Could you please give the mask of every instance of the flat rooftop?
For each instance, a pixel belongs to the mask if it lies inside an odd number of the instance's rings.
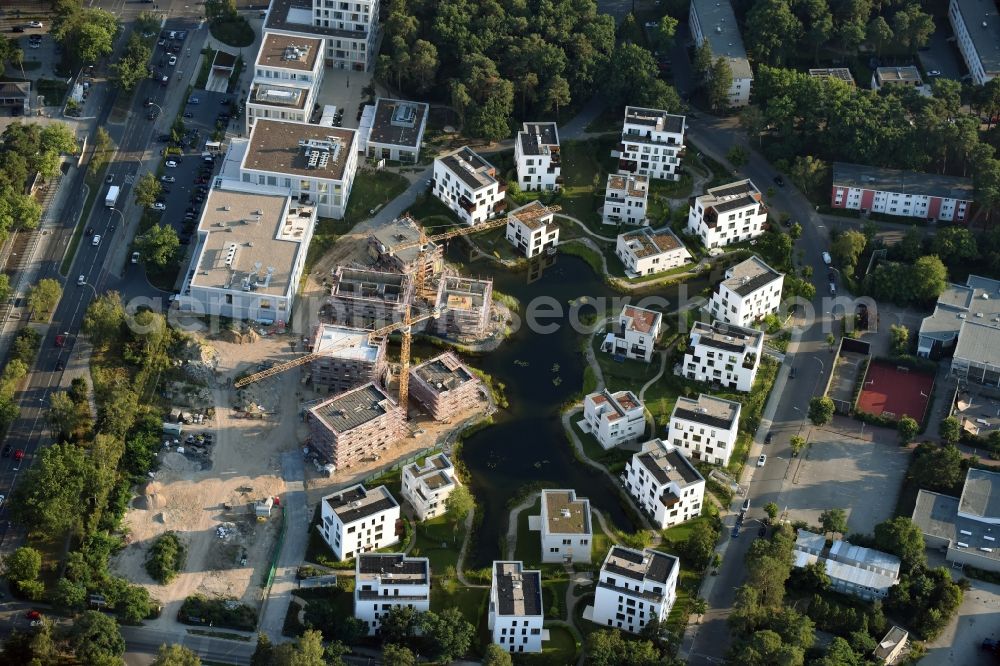
[[[322,54],[323,39],[285,35],[274,33],[266,33],[257,57],[256,66],[285,69],[297,71],[312,71]]]
[[[849,68],[812,68],[808,70],[809,75],[815,78],[826,79],[838,79],[847,83],[851,86],[855,86],[855,81]]]
[[[438,158],[453,174],[465,183],[470,189],[475,190],[498,183],[494,176],[495,170],[493,166],[469,147],[465,146]]]
[[[415,585],[429,583],[430,577],[429,559],[421,557],[412,558],[400,553],[387,554],[373,553],[365,553],[359,555],[356,560],[356,573],[358,578],[362,580],[379,580],[383,583]]]
[[[440,393],[453,390],[475,379],[471,372],[459,360],[451,351],[428,360],[413,368],[412,372],[436,391]]]
[[[984,322],[979,320],[967,321],[963,321],[953,355],[953,359],[962,359],[979,366],[990,366],[994,368],[1000,365],[1000,326],[995,322]]]
[[[649,581],[664,584],[668,581],[671,573],[678,565],[678,559],[674,556],[650,549],[638,550],[616,545],[610,549],[602,565],[602,570],[617,573],[637,581]]]
[[[620,316],[627,320],[627,325],[629,329],[643,333],[650,333],[654,327],[658,326],[662,318],[662,314],[658,312],[635,306],[627,305],[624,306]]]
[[[833,186],[925,196],[929,196],[968,201],[974,200],[974,187],[971,179],[944,175],[923,173],[836,162],[832,166],[832,178]]]
[[[392,399],[374,383],[370,383],[336,395],[311,408],[310,412],[321,419],[330,429],[339,434],[343,434],[383,416],[395,405]]]
[[[920,489],[911,519],[923,534],[945,540],[949,542],[949,548],[973,552],[978,556],[1000,562],[1000,548],[997,543],[1000,538],[1000,526],[974,519],[966,518],[958,514],[960,501],[958,498]]]
[[[455,483],[453,465],[446,454],[441,453],[427,458],[422,465],[412,464],[408,467],[409,474],[420,480],[432,490]]]
[[[244,158],[243,169],[272,172],[333,180],[344,180],[347,162],[352,152],[356,150],[356,131],[347,129],[324,127],[302,123],[277,121],[268,119],[257,119],[251,132],[249,147]]]
[[[991,520],[1000,519],[1000,473],[970,468],[967,474],[958,509],[959,513],[970,518],[979,518]]]
[[[282,31],[352,39],[363,39],[366,33],[362,32],[322,27],[313,25],[313,8],[311,0],[271,0],[266,22],[264,27],[266,31]]]
[[[363,485],[358,484],[345,490],[327,496],[322,499],[344,524],[350,524],[399,505],[385,486],[380,486],[368,491]]]
[[[387,253],[391,250],[393,255],[405,264],[409,264],[420,256],[422,247],[418,244],[420,237],[420,226],[412,217],[404,216],[395,219],[391,222],[372,231],[371,235],[379,245],[381,253]],[[428,241],[424,250],[431,253],[437,251],[438,245],[432,241]],[[402,244],[412,244],[408,247],[400,250],[391,249]]]
[[[521,145],[521,150],[524,155],[531,155],[538,156],[551,154],[553,148],[558,149],[559,144],[558,132],[556,123],[550,122],[524,122],[522,131],[518,132],[517,139]]]
[[[950,340],[956,337],[966,321],[993,322],[994,318],[1000,316],[1000,281],[970,274],[965,285],[949,284],[939,296],[933,314],[923,319],[918,335],[940,340]]]
[[[297,85],[290,85],[295,82],[280,83],[264,82],[256,82],[252,84],[249,100],[249,104],[304,110],[309,94],[309,88],[308,84]]]
[[[685,117],[669,113],[663,110],[632,106],[626,106],[624,124],[638,125],[655,132],[683,133],[685,128]]]
[[[383,98],[378,98],[376,102],[373,122],[369,136],[368,141],[380,144],[406,147],[411,148],[418,148],[426,121],[429,105],[425,103]]]
[[[515,218],[532,231],[539,229],[546,226],[552,222],[554,213],[550,212],[549,207],[536,200],[512,210],[508,214],[509,218]]]
[[[630,197],[646,198],[648,190],[648,179],[645,175],[627,174],[609,174],[607,180],[607,191],[623,192]]]
[[[705,194],[697,197],[697,201],[705,207],[712,207],[721,212],[722,211],[762,202],[762,195],[758,188],[748,179],[742,180],[708,189]]]
[[[642,450],[637,456],[638,461],[654,478],[661,485],[672,483],[682,488],[705,480],[687,458],[676,448],[658,439],[654,439],[644,444]]]
[[[585,498],[577,498],[574,490],[543,490],[541,502],[545,508],[543,515],[547,517],[547,534],[563,534],[588,535],[592,533],[589,500]]]
[[[677,400],[671,418],[679,418],[717,428],[729,430],[737,423],[741,409],[741,403],[720,398],[705,394],[699,394],[697,400],[681,396]]]
[[[697,344],[711,347],[721,350],[736,353],[742,353],[749,349],[759,347],[764,334],[758,330],[717,322],[710,325],[699,321],[694,324],[691,331],[692,343],[697,336]]]
[[[920,84],[922,81],[919,71],[915,66],[903,66],[901,67],[880,67],[875,70],[875,75],[880,84],[895,83],[911,83]]]
[[[443,276],[440,288],[441,297],[438,305],[450,311],[468,311],[477,310],[488,304],[485,299],[488,291],[492,290],[492,280],[483,280],[461,276]]]
[[[314,335],[312,353],[325,355],[334,358],[364,361],[373,363],[377,361],[381,347],[369,342],[369,331],[331,324],[319,324]]]
[[[982,65],[985,73],[995,75],[1000,72],[1000,11],[997,4],[991,0],[956,0],[958,8]]]
[[[654,231],[647,226],[637,230],[624,233],[619,236],[632,253],[639,258],[644,258],[673,251],[677,249],[686,249],[680,240],[668,226]]]
[[[524,570],[522,561],[495,561],[493,567],[493,586],[496,590],[497,606],[497,615],[518,617],[527,616],[540,616],[542,612],[542,603],[541,580],[540,572],[536,570]]]
[[[283,296],[297,287],[290,280],[299,253],[307,251],[304,242],[315,219],[315,211],[312,207],[292,204],[287,194],[269,194],[225,188],[210,189],[197,231],[205,237],[193,265],[192,286]]]
[[[742,79],[753,78],[753,74],[750,70],[750,63],[747,59],[747,51],[743,44],[743,38],[731,4],[726,0],[692,0],[691,5],[695,10],[702,33],[712,51],[712,58],[725,58],[733,72],[733,77]]]
[[[746,260],[728,269],[722,284],[740,296],[744,297],[773,282],[782,279],[783,275],[772,268],[757,256],[753,255]]]

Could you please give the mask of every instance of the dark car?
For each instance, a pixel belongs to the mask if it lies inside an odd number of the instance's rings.
[[[14,26],[11,28],[11,32],[18,33],[22,33],[26,30],[21,26]]]
[[[758,531],[758,537],[762,537],[766,536],[767,528],[763,525],[761,525]]]
[[[64,368],[64,362],[60,359],[56,361],[55,370],[58,371],[62,371]]]
[[[89,237],[93,235],[94,233],[94,228],[92,227],[87,227],[85,231],[85,235]]]
[[[12,446],[9,444],[3,446],[2,453],[2,457],[6,458],[11,456]]]
[[[794,379],[796,376],[797,371],[795,367],[794,366],[790,368],[789,379]]]
[[[765,435],[764,443],[767,444],[771,444],[773,437],[773,433],[769,432],[768,432],[766,436]]]
[[[784,182],[782,175],[778,175],[773,178],[774,183],[780,187],[783,187],[785,183]]]
[[[183,115],[184,118],[193,118],[194,116],[194,114],[190,112],[185,112]]]
[[[1000,642],[994,639],[986,638],[982,642],[980,647],[984,650],[996,653],[1000,653]]]
[[[731,532],[731,536],[732,538],[736,538],[740,535],[740,530],[739,526],[734,526]]]

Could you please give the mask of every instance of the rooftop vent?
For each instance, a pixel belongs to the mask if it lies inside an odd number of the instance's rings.
[[[568,518],[572,515],[571,514],[570,510],[567,508],[562,508],[560,512],[560,515],[564,518]]]

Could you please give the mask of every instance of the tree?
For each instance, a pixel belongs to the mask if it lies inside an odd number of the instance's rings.
[[[58,606],[71,611],[75,611],[83,608],[87,599],[87,590],[85,586],[79,583],[70,580],[66,578],[60,578],[57,583],[53,598],[53,602]]]
[[[544,91],[544,109],[547,111],[554,110],[558,118],[560,108],[567,106],[571,101],[571,96],[570,87],[568,81],[561,76],[556,75],[552,77]]]
[[[708,611],[708,604],[706,600],[699,596],[695,596],[690,599],[689,608],[690,613],[695,615],[702,616]]]
[[[943,263],[950,265],[977,259],[979,254],[976,238],[966,227],[951,226],[941,229],[933,237],[931,243],[932,252],[938,255]]]
[[[117,609],[122,620],[127,623],[135,625],[140,624],[143,620],[149,616],[152,610],[152,601],[148,590],[144,587],[137,585],[131,585],[126,587],[117,605]]]
[[[821,592],[829,588],[831,584],[831,580],[826,572],[825,564],[817,561],[796,570],[798,585],[805,589]]]
[[[858,231],[849,230],[841,233],[834,238],[830,246],[830,252],[835,262],[840,265],[846,274],[853,274],[859,259],[867,244],[867,239],[864,234]]]
[[[36,582],[41,570],[41,553],[30,547],[24,546],[18,548],[3,561],[3,575],[18,589],[30,588],[32,583]]]
[[[255,650],[251,658],[250,666],[271,666],[273,658],[274,649],[269,638],[265,633],[262,632],[257,634],[257,642]]]
[[[419,620],[416,610],[411,607],[392,606],[387,614],[381,619],[380,628],[380,636],[384,643],[403,643],[412,636]]]
[[[739,168],[746,164],[748,161],[748,153],[745,147],[735,143],[726,154],[726,158],[734,167]]]
[[[763,666],[773,664],[781,664],[785,666],[801,666],[804,662],[804,652],[801,647],[785,644],[779,634],[774,631],[768,629],[754,632],[749,638],[735,645],[730,654],[731,662],[747,666]]]
[[[146,233],[137,239],[136,247],[147,263],[163,268],[171,261],[180,245],[176,230],[171,225],[164,225],[154,224]]]
[[[924,538],[920,529],[910,518],[903,516],[898,516],[875,526],[874,534],[875,545],[878,549],[895,555],[900,558],[903,571],[908,571],[924,565],[926,561]]]
[[[909,350],[909,329],[904,325],[896,325],[894,324],[890,326],[890,345],[893,355],[898,356],[903,356],[908,354]]]
[[[696,49],[692,61],[692,70],[699,79],[706,77],[712,65],[713,61],[711,48],[707,39],[704,39]]]
[[[780,511],[779,506],[774,502],[772,501],[767,503],[764,507],[764,509],[769,519],[773,522],[777,517]]]
[[[11,294],[11,289],[9,281],[9,277],[5,274],[0,273],[0,303],[6,303]]]
[[[725,59],[720,57],[716,59],[711,68],[708,75],[706,92],[709,103],[713,109],[725,109],[729,107],[729,91],[733,82],[733,78],[732,69],[729,64]]]
[[[136,85],[148,77],[147,66],[152,53],[149,47],[143,42],[138,33],[133,32],[130,38],[124,54],[116,63],[112,64],[112,79],[122,90],[129,91],[133,90]]]
[[[807,194],[815,194],[828,179],[829,169],[827,163],[810,155],[797,156],[789,169],[789,176],[794,184]]]
[[[659,662],[660,658],[659,652],[650,640],[625,641],[618,629],[610,630],[600,630],[593,633],[587,638],[587,647],[588,663],[592,666],[617,666],[621,664],[629,664],[629,666],[653,666]]]
[[[76,431],[81,420],[79,408],[66,391],[57,391],[50,396],[49,407],[47,416],[49,425],[57,439],[69,440]]]
[[[387,644],[383,646],[382,659],[382,663],[388,666],[415,666],[417,662],[413,652],[408,648],[404,646],[396,644]]]
[[[490,643],[486,648],[482,662],[483,666],[512,666],[512,659],[510,653],[495,643]]]
[[[877,16],[868,23],[866,30],[866,37],[868,41],[874,43],[876,47],[876,55],[881,56],[883,46],[894,38],[894,34],[887,21],[881,16]]]
[[[704,570],[710,563],[715,550],[717,534],[714,528],[706,522],[702,521],[695,524],[688,537],[680,546],[680,553],[685,560],[685,565],[699,571]]]
[[[961,452],[953,445],[948,445],[941,447],[936,447],[929,445],[919,445],[915,453],[915,458],[910,469],[909,476],[918,487],[938,492],[952,493],[958,487],[964,475]]]
[[[825,425],[831,421],[835,410],[835,406],[832,400],[826,396],[819,396],[811,399],[809,405],[808,416],[814,425]]]
[[[43,278],[30,289],[28,296],[28,303],[29,307],[33,312],[36,319],[48,320],[55,308],[62,294],[62,288],[59,282],[54,279],[48,278]]]
[[[91,338],[91,342],[97,347],[105,347],[118,339],[121,333],[126,315],[120,294],[116,291],[110,291],[100,295],[92,301],[86,312],[83,321],[83,331]]]
[[[676,30],[679,23],[677,19],[669,15],[665,15],[660,18],[655,35],[655,39],[660,51],[667,51],[674,47]]]
[[[409,69],[410,77],[414,82],[415,89],[420,92],[426,92],[432,83],[439,66],[438,51],[434,44],[422,39],[417,39],[412,48]]]
[[[754,4],[746,18],[747,48],[756,61],[777,65],[782,64],[785,58],[799,41],[802,33],[802,24],[792,12],[788,0],[764,0]]]
[[[811,663],[817,666],[859,666],[860,662],[858,656],[851,647],[849,643],[843,638],[835,636],[827,648],[823,657]]]
[[[926,45],[934,31],[935,27],[931,16],[923,12],[919,3],[911,3],[898,10],[893,17],[893,27],[896,39],[902,46],[915,52],[920,47]]]
[[[474,499],[471,493],[465,485],[457,485],[445,500],[445,507],[450,520],[457,523],[465,519],[468,514],[474,509],[475,505]]]
[[[154,204],[160,196],[162,192],[162,188],[161,184],[152,173],[144,173],[135,186],[135,200],[136,204],[144,208],[148,208]]]
[[[509,122],[510,116],[513,110],[513,84],[509,81],[501,79],[495,83],[494,88],[484,102],[473,107],[469,119],[469,132],[475,136],[481,137],[491,141],[499,141],[508,136],[510,131]]]
[[[431,611],[424,613],[420,619],[420,624],[424,637],[429,645],[432,658],[439,661],[448,662],[465,654],[469,649],[475,634],[475,627],[467,621],[457,608],[451,607],[437,614]]]
[[[284,643],[271,650],[272,662],[284,666],[328,666],[323,645],[321,632],[309,629],[295,642]]]
[[[919,429],[919,425],[917,421],[908,415],[905,415],[899,419],[897,426],[898,434],[901,444],[908,444],[913,441],[914,437],[918,434]]]
[[[912,290],[916,301],[933,302],[944,290],[947,285],[947,270],[939,258],[934,255],[921,257],[914,263],[912,271]]]
[[[53,22],[51,34],[66,49],[66,53],[74,69],[79,65],[96,63],[99,59],[112,53],[114,39],[119,28],[116,15],[100,9],[84,9],[76,4],[75,11],[67,12]]]
[[[28,527],[31,532],[50,534],[58,534],[76,530],[80,527],[82,518],[90,509],[81,499],[92,471],[92,467],[83,449],[72,444],[60,443],[40,449],[36,462],[25,471],[25,479],[15,487],[11,504],[11,512],[16,521]]]
[[[791,436],[790,442],[790,446],[792,451],[792,456],[798,456],[801,451],[805,448],[807,442],[805,438],[799,435]]]
[[[161,645],[152,666],[201,666],[201,659],[193,652],[189,649],[183,646],[174,644],[169,646],[165,645]]]
[[[86,611],[76,619],[69,633],[69,644],[77,658],[84,664],[93,664],[98,665],[120,663],[125,650],[125,642],[118,627],[118,623],[111,617],[97,611]]]
[[[939,437],[944,443],[952,445],[957,444],[960,438],[961,428],[958,420],[952,416],[948,416],[939,422]]]
[[[825,532],[835,532],[843,534],[847,534],[847,515],[845,510],[840,508],[824,510],[820,515],[820,523]]]

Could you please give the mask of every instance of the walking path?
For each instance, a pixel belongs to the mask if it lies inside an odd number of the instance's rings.
[[[660,361],[660,365],[659,370],[655,376],[646,382],[640,390],[638,396],[640,403],[645,405],[645,392],[664,375],[666,364],[669,352],[677,345],[676,339],[667,349],[659,351]],[[655,435],[656,431],[656,424],[651,412],[648,408],[644,408],[645,415],[650,428],[651,435]]]
[[[490,586],[480,584],[473,584],[468,581],[464,574],[464,562],[471,537],[475,509],[473,508],[468,513],[465,520],[465,533],[456,564],[456,577],[463,586],[471,588],[486,588]]]
[[[511,560],[515,559],[518,531],[518,520],[521,512],[531,507],[541,494],[540,491],[531,493],[521,502],[510,510],[508,526],[505,545],[506,559]]]

